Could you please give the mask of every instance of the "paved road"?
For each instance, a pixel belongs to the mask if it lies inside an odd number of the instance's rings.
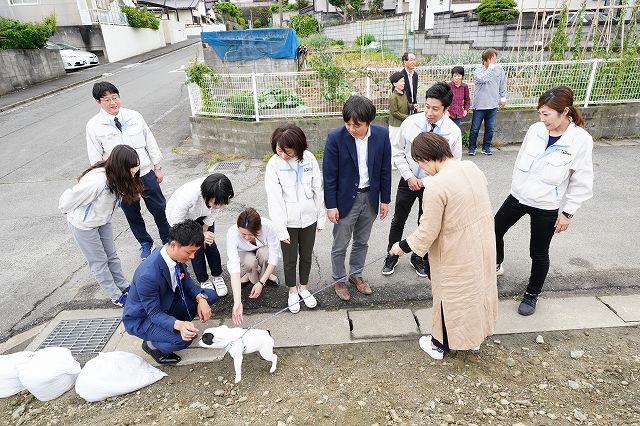
[[[5,249],[0,277],[4,291],[0,294],[0,307],[4,320],[0,325],[0,340],[50,318],[63,309],[110,307],[110,303],[101,293],[66,227],[66,221],[56,208],[59,195],[88,164],[84,138],[84,125],[98,108],[91,96],[91,84],[73,88],[0,115],[0,200],[0,243]],[[640,272],[637,243],[640,239],[637,160],[640,150],[637,141],[598,145],[594,153],[596,194],[577,215],[569,232],[559,235],[551,245],[552,265],[545,291],[589,292],[595,288],[615,292],[639,287]],[[120,88],[124,106],[140,111],[150,125],[165,155],[164,169],[167,175],[163,188],[167,196],[183,182],[207,173],[207,154],[191,148],[188,141],[190,113],[187,92],[181,85],[185,75],[176,71],[194,56],[192,49],[185,49],[135,67],[121,69],[108,78]],[[426,301],[431,297],[428,281],[417,277],[405,257],[391,277],[380,275],[380,260],[365,271],[375,292],[372,297],[355,296],[348,306],[361,307],[376,304],[402,304]],[[229,173],[237,195],[219,217],[217,238],[225,262],[224,232],[244,206],[254,206],[266,214],[266,203],[262,183],[265,164],[260,160],[244,160],[239,172]],[[506,275],[500,279],[500,295],[520,294],[525,286],[530,265],[528,257],[528,220],[522,220],[507,236]],[[493,205],[496,210],[508,193],[516,149],[501,150],[492,157],[477,157],[473,159],[485,172],[489,180]],[[330,282],[331,228],[319,234],[310,284],[317,288]],[[119,251],[127,275],[131,276],[138,263],[137,243],[128,229],[123,215],[119,213],[114,220]],[[247,311],[268,311],[285,306],[286,288],[269,288],[261,300],[244,304]],[[390,219],[377,224],[370,243],[369,262],[384,255]],[[345,307],[329,290],[318,296],[322,308]],[[216,315],[229,316],[229,298],[215,308]],[[152,235],[158,237],[155,227],[147,214]],[[475,256],[471,252],[460,256]]]

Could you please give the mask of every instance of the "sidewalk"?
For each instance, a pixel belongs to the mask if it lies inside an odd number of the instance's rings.
[[[29,87],[23,90],[18,90],[7,94],[0,97],[0,113],[26,103],[49,95],[86,82],[99,78],[106,74],[111,74],[129,64],[142,63],[178,50],[187,47],[200,43],[199,39],[191,38],[181,42],[167,45],[162,48],[151,51],[116,62],[103,64],[90,68],[83,69],[69,73],[62,77],[37,84]]]

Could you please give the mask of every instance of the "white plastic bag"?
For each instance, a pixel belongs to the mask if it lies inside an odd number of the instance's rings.
[[[120,395],[135,391],[156,382],[168,374],[152,366],[140,357],[131,353],[119,351],[111,352],[101,353],[96,357],[86,363],[76,381],[75,390],[78,395],[89,402],[101,401],[109,397]]]
[[[20,381],[18,375],[19,367],[30,359],[35,353],[26,351],[7,355],[0,355],[0,398],[8,397],[20,392],[25,389],[25,388]]]
[[[74,359],[69,349],[60,347],[50,347],[36,351],[31,359],[19,367],[19,378],[22,385],[40,401],[49,401],[57,398],[73,387],[76,379],[81,370],[80,364]]]

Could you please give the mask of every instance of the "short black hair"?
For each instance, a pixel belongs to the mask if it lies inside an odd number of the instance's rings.
[[[226,175],[219,173],[213,173],[204,180],[201,185],[201,192],[207,206],[209,200],[214,199],[217,205],[228,205],[229,201],[234,195],[234,193],[231,182]]]
[[[404,74],[401,72],[394,72],[390,77],[389,79],[392,85],[392,90],[396,89],[395,88],[395,83],[396,83],[402,79],[404,79]]]
[[[451,70],[451,76],[453,76],[453,74],[458,74],[464,77],[465,73],[465,71],[463,67],[461,66],[454,66]]]
[[[293,149],[298,160],[302,163],[304,156],[304,151],[308,149],[308,145],[305,133],[304,133],[300,127],[292,124],[285,124],[276,128],[272,134],[271,141],[272,150],[274,154],[277,154],[277,149],[278,145],[282,149]]]
[[[401,58],[402,62],[408,61],[409,59],[409,55],[414,53],[410,52],[404,52]],[[414,55],[415,57],[415,54]]]
[[[202,226],[195,221],[190,219],[177,223],[171,227],[169,234],[170,241],[176,241],[181,246],[194,246],[201,247],[204,242],[204,236]]]
[[[116,86],[111,83],[103,81],[95,83],[92,90],[92,94],[95,100],[99,100],[103,97],[108,93],[117,94],[119,97],[119,91]]]
[[[440,100],[442,104],[445,109],[451,105],[453,97],[453,93],[448,83],[442,82],[437,82],[426,91],[425,98],[431,98]]]
[[[363,96],[353,95],[348,98],[343,107],[342,114],[345,124],[351,120],[355,123],[359,123],[363,122],[369,125],[375,119],[376,109],[371,100]]]

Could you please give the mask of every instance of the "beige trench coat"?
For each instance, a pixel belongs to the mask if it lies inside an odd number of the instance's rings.
[[[492,335],[497,314],[496,249],[493,214],[487,189],[487,179],[474,162],[449,160],[437,174],[427,179],[423,200],[423,212],[418,229],[406,240],[416,255],[423,256],[428,250],[430,265],[433,300],[432,334],[438,341],[443,342],[442,312],[446,326],[449,348],[456,350],[468,350],[478,347],[486,337]]]

